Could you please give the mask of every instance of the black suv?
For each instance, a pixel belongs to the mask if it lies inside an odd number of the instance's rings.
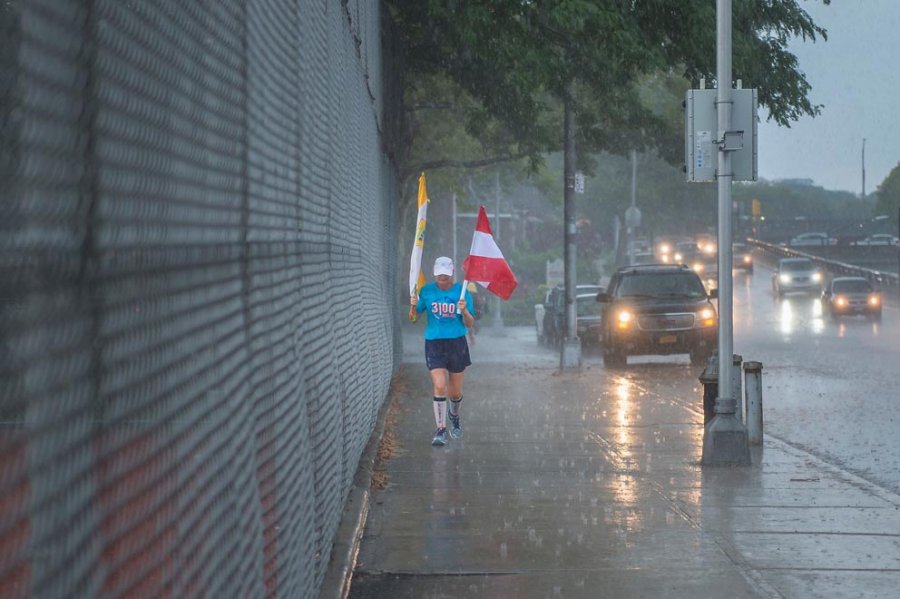
[[[607,292],[597,294],[597,300],[601,305],[600,340],[603,348],[604,362],[609,367],[625,367],[629,355],[661,355],[689,353],[692,365],[702,365],[715,350],[717,342],[717,313],[709,299],[716,297],[716,292],[707,293],[699,276],[689,267],[682,265],[642,265],[621,268],[612,276]]]

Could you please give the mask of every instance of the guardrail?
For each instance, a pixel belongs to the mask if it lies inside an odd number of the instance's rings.
[[[900,292],[900,275],[869,269],[839,261],[831,260],[793,248],[769,243],[753,239],[747,239],[748,244],[780,257],[802,257],[810,259],[816,265],[834,275],[851,276],[858,276],[866,278],[877,289],[885,290],[889,289],[895,291],[890,296],[896,298]]]

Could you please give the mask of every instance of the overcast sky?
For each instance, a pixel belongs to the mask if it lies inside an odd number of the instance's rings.
[[[846,190],[859,194],[862,188],[861,163],[862,138],[866,138],[866,193],[872,193],[900,160],[900,0],[832,0],[831,6],[823,6],[819,0],[805,0],[799,3],[817,22],[828,30],[828,41],[812,43],[796,43],[791,47],[812,88],[810,98],[813,104],[823,104],[822,114],[814,119],[805,117],[786,129],[766,121],[767,111],[760,110],[759,141],[759,175],[761,179],[806,178],[827,189]]]

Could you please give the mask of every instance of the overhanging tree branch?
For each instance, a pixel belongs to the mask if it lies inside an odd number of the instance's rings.
[[[496,164],[513,161],[529,157],[531,154],[527,152],[522,152],[515,154],[501,155],[474,160],[462,160],[444,159],[422,162],[410,165],[402,174],[402,179],[405,183],[409,177],[414,176],[420,172],[442,168],[473,169]]]

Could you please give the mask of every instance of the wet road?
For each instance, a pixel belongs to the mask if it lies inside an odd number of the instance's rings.
[[[835,320],[823,315],[820,299],[811,296],[791,295],[779,300],[771,293],[771,270],[759,263],[754,276],[735,275],[734,314],[735,353],[764,364],[763,395],[766,432],[826,459],[896,493],[900,491],[900,413],[896,410],[900,399],[900,313],[893,302],[885,304],[882,323],[874,323],[862,315]]]
[[[765,433],[825,459],[895,493],[900,493],[900,364],[900,312],[894,303],[885,303],[882,322],[876,323],[863,316],[846,317],[835,321],[823,313],[820,299],[809,295],[791,294],[779,300],[771,291],[771,268],[758,260],[754,275],[734,273],[734,351],[746,361],[758,361],[764,364],[763,379],[764,427]],[[689,367],[686,356],[666,357],[632,357],[624,373],[649,390],[678,382],[685,385],[700,372]],[[588,350],[584,362],[590,367],[602,368],[602,357]]]
[[[876,323],[860,315],[835,321],[823,315],[820,298],[796,293],[778,300],[771,291],[771,267],[758,259],[754,275],[734,273],[734,351],[746,360],[763,362],[764,432],[896,493],[900,493],[900,311],[895,302],[886,302],[882,322]],[[701,392],[697,379],[701,369],[691,367],[687,356],[630,356],[627,368],[617,373],[637,388],[649,392],[662,392],[665,388],[690,389],[698,398]],[[516,363],[540,367],[558,366],[559,357],[555,350],[539,347],[531,334],[520,330],[507,332],[514,340],[515,354],[479,351],[477,337],[472,357],[478,362]],[[598,350],[586,346],[583,357],[585,370],[604,367]],[[407,362],[421,359],[420,342],[407,343]],[[499,333],[484,322],[482,336]]]

